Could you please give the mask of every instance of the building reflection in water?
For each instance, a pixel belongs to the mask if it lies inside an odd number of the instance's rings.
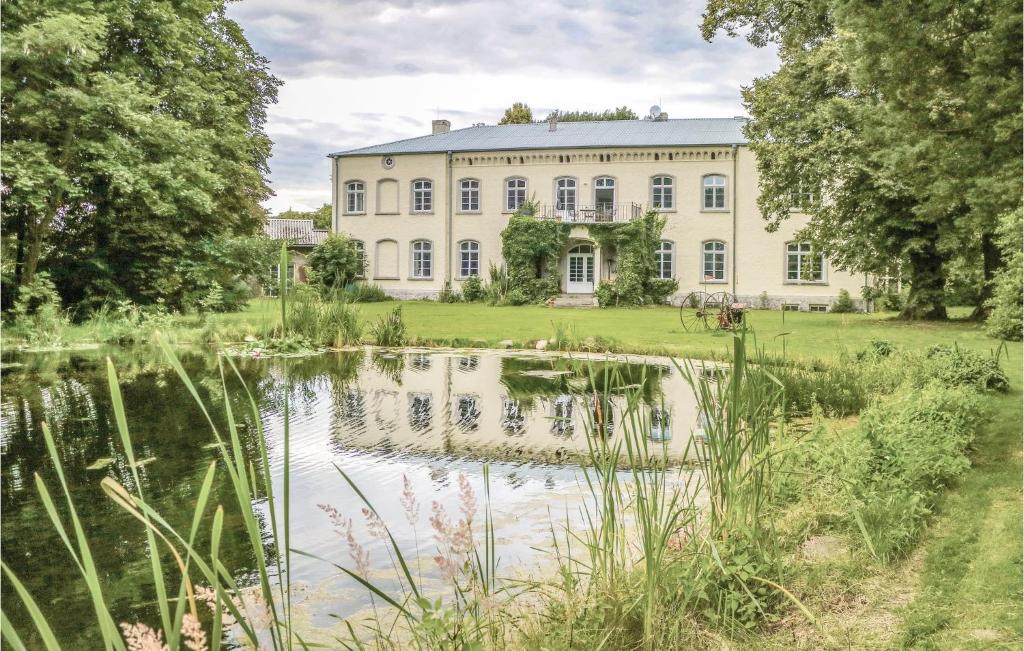
[[[668,441],[672,439],[672,434],[670,424],[670,413],[668,409],[663,406],[651,406],[650,429],[650,437],[652,441],[659,442]]]
[[[480,399],[478,396],[470,394],[461,394],[456,397],[456,425],[465,431],[474,431],[478,429],[481,412],[479,408]]]
[[[411,429],[415,432],[420,432],[430,428],[432,419],[432,395],[428,393],[422,392],[415,393],[411,392],[408,394],[409,408],[409,422]]]
[[[526,418],[523,408],[519,400],[504,397],[502,401],[501,425],[504,432],[509,435],[519,435],[523,434],[525,430]]]
[[[574,430],[573,413],[573,399],[571,395],[567,394],[562,394],[555,398],[552,404],[553,411],[551,429],[552,433],[558,436],[568,436],[572,434]]]

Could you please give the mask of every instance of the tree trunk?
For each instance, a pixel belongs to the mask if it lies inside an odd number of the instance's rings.
[[[985,303],[991,298],[993,289],[992,282],[997,272],[1003,265],[1002,252],[996,242],[994,233],[983,233],[981,241],[983,264],[983,281],[978,302],[971,314],[971,319],[981,321],[987,319],[990,310]]]
[[[909,271],[910,293],[899,318],[911,320],[944,320],[948,317],[945,302],[945,278],[943,270],[943,260],[936,247],[937,234],[931,233],[931,237],[925,236],[925,241],[909,253]]]

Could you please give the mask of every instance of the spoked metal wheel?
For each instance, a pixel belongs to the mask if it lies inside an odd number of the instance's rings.
[[[689,332],[693,332],[703,329],[707,329],[709,325],[707,310],[705,308],[705,303],[707,295],[703,292],[698,291],[689,293],[681,303],[679,315],[684,331]]]

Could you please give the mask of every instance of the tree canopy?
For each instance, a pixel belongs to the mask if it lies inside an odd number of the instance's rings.
[[[817,0],[803,4],[785,1],[710,0],[702,29],[706,39],[722,31],[733,36],[744,30],[754,46],[777,45],[781,61],[779,69],[744,90],[745,105],[753,118],[746,131],[757,156],[761,182],[760,207],[772,228],[789,217],[799,196],[817,199],[798,203],[812,217],[804,233],[841,268],[890,275],[900,269],[912,288],[903,315],[912,318],[945,318],[944,287],[947,266],[960,256],[983,267],[988,280],[1002,263],[994,234],[1001,217],[1021,205],[1021,14],[1019,4],[995,0],[964,4],[953,0],[872,2],[868,0]]]
[[[54,0],[15,0],[5,3],[2,18],[2,219],[6,258],[15,260],[14,281],[27,284],[38,270],[49,269],[66,302],[128,298],[141,302],[180,300],[184,279],[179,264],[204,238],[255,233],[267,215],[260,203],[272,194],[266,180],[271,143],[264,131],[267,106],[276,100],[279,81],[269,72],[267,60],[252,49],[239,26],[225,15],[226,0],[184,0],[174,3],[124,3],[114,0],[86,0],[71,4]]]
[[[515,102],[512,106],[507,109],[499,124],[503,125],[508,124],[528,124],[534,121],[531,108],[526,104],[522,102]]]
[[[598,121],[623,120],[634,120],[639,119],[638,115],[627,106],[623,106],[612,109],[607,109],[603,111],[592,111],[580,110],[562,111],[558,110],[550,112],[545,120],[555,117],[561,122]]]
[[[325,203],[319,208],[312,211],[298,211],[289,209],[278,214],[275,218],[284,219],[293,219],[297,220],[304,219],[311,219],[315,228],[320,229],[330,229],[332,220],[332,207],[330,203]]]

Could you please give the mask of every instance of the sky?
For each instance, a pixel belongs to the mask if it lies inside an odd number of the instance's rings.
[[[241,25],[255,49],[269,59],[271,71],[283,81],[278,103],[269,107],[266,131],[274,142],[270,179],[275,195],[264,204],[273,214],[287,209],[310,210],[330,201],[330,170],[327,153],[429,134],[433,118],[450,119],[453,129],[480,123],[495,124],[514,101],[527,102],[538,120],[552,110],[602,110],[626,104],[642,117],[656,104],[672,118],[743,116],[741,88],[778,67],[774,50],[754,48],[743,39],[719,35],[710,45],[701,38],[699,30],[703,1],[579,0],[245,0],[229,5],[229,14]]]

